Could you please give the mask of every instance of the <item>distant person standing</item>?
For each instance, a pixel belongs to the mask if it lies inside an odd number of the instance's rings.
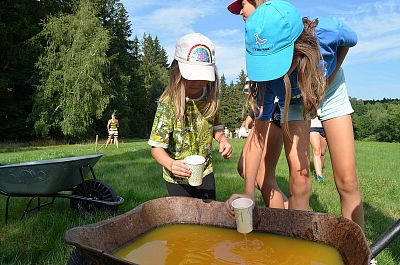
[[[225,137],[228,138],[230,137],[230,132],[228,128],[226,127],[225,126],[224,133]]]
[[[317,182],[323,182],[325,178],[322,173],[322,169],[324,168],[325,159],[325,155],[327,147],[327,144],[325,132],[321,122],[318,117],[311,120],[310,133],[310,141],[312,148],[312,159],[316,176]]]
[[[108,133],[108,137],[105,148],[107,148],[108,144],[109,144],[112,142],[112,138],[114,141],[114,143],[118,149],[119,146],[117,145],[119,144],[118,139],[118,134],[119,122],[116,118],[115,112],[111,115],[111,119],[108,120],[107,127]]]

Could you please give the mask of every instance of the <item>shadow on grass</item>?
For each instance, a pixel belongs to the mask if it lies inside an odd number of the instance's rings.
[[[112,153],[105,155],[101,162],[96,170],[101,173],[98,175],[107,180],[107,181],[118,193],[125,201],[123,205],[121,205],[119,213],[128,211],[132,209],[142,202],[161,197],[167,196],[167,190],[162,175],[162,166],[160,165],[153,159],[149,148],[137,148],[122,153],[112,154]]]
[[[17,148],[13,147],[8,147],[4,148],[0,148],[0,154],[3,153],[5,153],[14,152]],[[35,151],[41,149],[38,147],[25,147],[21,148],[18,148],[19,149],[17,150],[30,151]]]
[[[364,202],[365,219],[366,235],[367,239],[373,243],[390,227],[397,221],[392,218],[386,216],[380,211],[369,204]],[[400,264],[400,239],[399,237],[393,240],[384,250],[390,253],[390,254],[397,263],[395,264]]]
[[[318,212],[327,213],[328,211],[327,207],[325,205],[321,204],[319,198],[318,194],[312,193],[310,199],[310,207],[314,212]],[[287,197],[288,197],[289,193],[289,183],[287,179],[287,177],[279,176],[276,177],[279,188],[284,192]]]
[[[386,216],[379,210],[373,207],[369,204],[364,202],[365,220],[365,229],[367,238],[371,244],[375,242],[383,233],[397,221],[392,218]],[[400,238],[396,238],[384,249],[393,259],[396,263],[394,264],[400,264]],[[322,204],[319,199],[318,194],[312,193],[310,200],[310,207],[314,212],[318,212],[329,213],[327,207]],[[289,193],[289,183],[286,177],[281,176],[277,176],[277,181],[280,188],[287,196]],[[337,193],[336,190],[333,192]]]
[[[121,141],[119,141],[123,144],[124,143],[132,143],[139,142],[143,142],[143,139],[141,138],[134,138],[124,139],[123,137]]]

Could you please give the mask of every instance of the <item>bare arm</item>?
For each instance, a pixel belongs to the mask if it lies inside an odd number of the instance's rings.
[[[218,131],[214,131],[213,133],[213,137],[219,144],[222,141],[227,141],[226,136],[225,138],[224,131],[222,130],[216,130]]]
[[[171,158],[163,148],[159,147],[154,147],[151,149],[151,153],[153,157],[157,162],[168,170],[172,172],[175,176],[179,177],[184,178],[190,177],[191,174],[190,169],[184,162],[183,160],[175,160]]]
[[[329,85],[332,83],[337,73],[337,72],[340,68],[349,50],[349,47],[340,46],[339,48],[338,46],[337,57],[337,61],[336,66],[333,72],[329,78],[328,77],[327,84]]]
[[[242,128],[243,126],[246,130],[247,131],[253,127],[254,121],[254,117],[253,117],[250,115],[249,114],[243,122],[241,126]]]
[[[107,126],[107,130],[109,130],[109,125],[110,127],[111,120],[108,120]]]
[[[231,144],[229,144],[228,140],[225,136],[223,130],[216,130],[218,131],[214,131],[214,138],[218,143],[219,141],[219,151],[221,155],[224,159],[229,159],[232,155],[232,148]]]

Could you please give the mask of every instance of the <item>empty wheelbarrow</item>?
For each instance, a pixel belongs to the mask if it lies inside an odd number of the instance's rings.
[[[21,219],[29,212],[40,209],[45,206],[53,204],[55,198],[65,198],[70,199],[70,205],[73,210],[81,213],[92,212],[98,209],[115,211],[117,206],[123,203],[123,198],[119,197],[113,189],[105,182],[96,178],[93,167],[103,154],[101,154],[45,160],[6,165],[0,166],[0,194],[7,196],[5,212],[5,222],[7,223],[9,208],[10,197],[31,197],[21,217]],[[40,198],[52,198],[51,202],[43,203],[40,202]],[[31,206],[32,201],[37,198],[37,206]],[[85,179],[85,177],[90,172],[93,179]]]

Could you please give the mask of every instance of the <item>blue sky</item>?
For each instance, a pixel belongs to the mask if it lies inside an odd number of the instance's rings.
[[[349,95],[359,99],[400,98],[400,65],[400,0],[371,1],[367,0],[338,1],[316,0],[291,0],[290,2],[298,8],[303,16],[314,17],[332,15],[337,16],[348,24],[358,35],[359,40],[357,45],[350,50],[343,67],[345,71]],[[199,32],[209,37],[216,46],[216,62],[219,74],[224,74],[228,81],[236,81],[240,70],[245,68],[244,27],[244,23],[241,17],[233,15],[225,8],[232,0],[176,0],[172,1],[160,0],[122,0],[130,18],[133,34],[141,38],[144,32],[158,37],[162,46],[167,50],[170,62],[172,60],[176,41],[183,35],[193,32]]]

